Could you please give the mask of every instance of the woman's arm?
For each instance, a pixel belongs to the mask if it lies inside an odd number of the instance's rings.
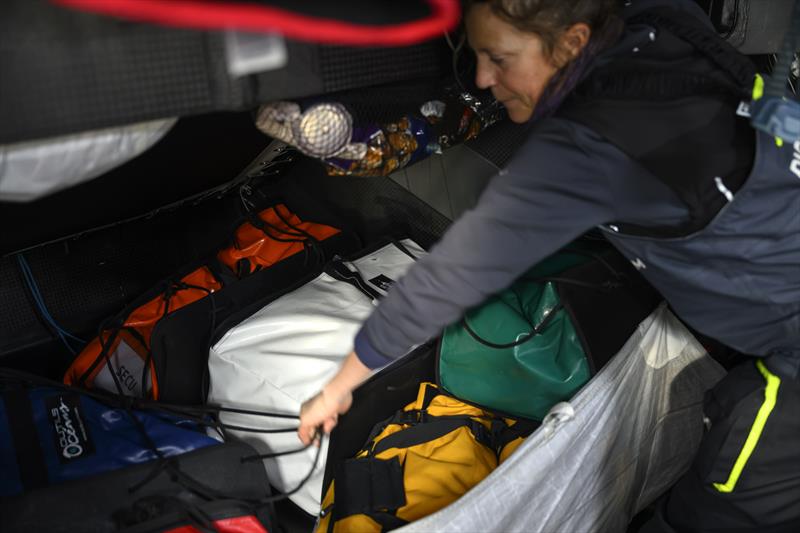
[[[582,147],[584,139],[574,137],[574,128],[563,121],[538,128],[508,167],[491,181],[476,207],[457,220],[430,253],[419,260],[392,288],[366,322],[356,337],[355,350],[328,388],[304,405],[301,417],[301,438],[309,439],[310,429],[322,425],[327,432],[335,425],[337,417],[349,407],[351,390],[368,375],[368,369],[378,368],[405,354],[413,346],[424,342],[458,319],[466,310],[506,287],[533,265],[594,226],[614,218],[612,195],[603,167],[604,155]]]
[[[329,434],[338,421],[338,415],[347,411],[352,403],[352,391],[370,375],[372,371],[361,362],[355,352],[351,352],[344,361],[338,373],[320,392],[303,404],[300,415],[301,424],[298,430],[298,436],[306,446],[317,437],[319,429]]]

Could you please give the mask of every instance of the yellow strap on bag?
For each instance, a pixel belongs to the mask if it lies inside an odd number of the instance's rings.
[[[316,533],[344,532],[351,533],[387,531],[426,516],[452,503],[487,476],[498,464],[498,450],[517,439],[518,435],[508,436],[509,421],[441,393],[435,384],[421,383],[416,401],[409,404],[391,418],[376,425],[362,450],[356,456],[340,465],[322,501],[322,510]]]

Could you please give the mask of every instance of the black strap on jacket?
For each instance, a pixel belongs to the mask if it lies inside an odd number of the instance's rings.
[[[666,9],[655,9],[633,16],[626,22],[652,25],[660,35],[642,50],[622,55],[599,67],[579,86],[558,112],[558,116],[583,124],[607,139],[672,190],[689,209],[689,220],[677,226],[656,228],[615,222],[623,233],[663,237],[676,237],[690,234],[705,227],[728,201],[715,179],[723,179],[725,188],[734,195],[748,178],[755,154],[754,132],[746,119],[736,117],[735,109],[752,84],[755,73],[754,65],[698,20]],[[688,44],[695,52],[685,57],[679,71],[666,66],[662,56],[672,57]],[[703,123],[689,128],[675,111],[684,117],[706,117]]]

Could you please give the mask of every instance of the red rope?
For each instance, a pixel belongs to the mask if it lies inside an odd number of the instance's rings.
[[[202,29],[229,29],[263,32],[276,32],[293,39],[344,45],[400,46],[413,44],[438,36],[454,27],[458,22],[460,15],[460,6],[458,0],[427,0],[431,8],[431,13],[428,17],[415,21],[390,25],[364,25],[304,15],[278,8],[247,3],[221,2],[194,0],[51,0],[55,3],[82,10],[134,20]]]

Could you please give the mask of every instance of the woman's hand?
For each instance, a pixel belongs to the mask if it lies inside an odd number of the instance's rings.
[[[300,413],[300,426],[298,430],[298,435],[303,444],[307,445],[320,436],[317,429],[321,428],[325,434],[329,434],[337,424],[339,415],[345,413],[350,407],[352,403],[352,394],[349,390],[343,391],[331,390],[330,384],[312,398],[303,403]]]
[[[320,429],[327,434],[331,432],[338,422],[338,416],[345,413],[350,407],[352,403],[352,391],[371,374],[371,370],[362,363],[355,352],[350,352],[336,376],[315,396],[303,403],[300,413],[300,426],[298,430],[298,436],[305,446],[320,436],[316,433]]]

